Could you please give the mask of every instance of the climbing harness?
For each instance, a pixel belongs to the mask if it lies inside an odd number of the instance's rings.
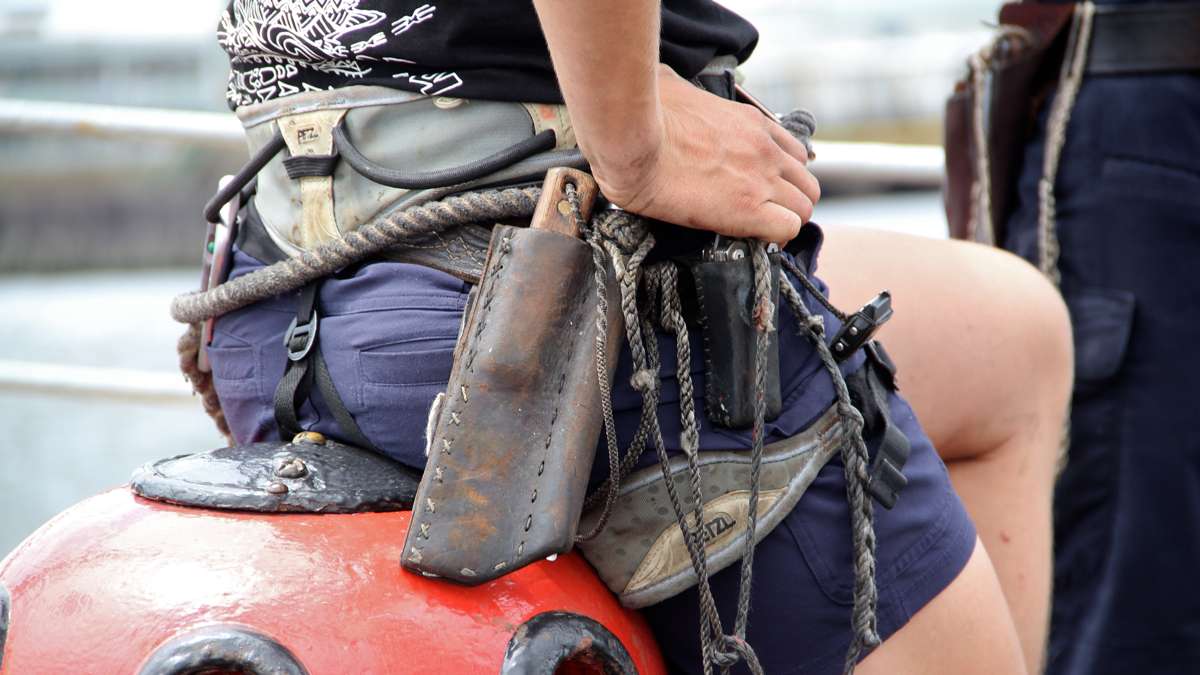
[[[731,243],[742,255],[719,261],[745,284],[745,314],[753,339],[741,342],[753,379],[737,385],[749,394],[736,419],[751,426],[752,449],[747,453],[701,453],[690,366],[690,338],[680,293],[681,270],[694,271],[670,259],[646,263],[656,241],[647,220],[615,208],[602,208],[587,216],[576,182],[564,184],[565,206],[590,251],[594,316],[591,380],[599,395],[599,429],[604,435],[610,479],[588,496],[577,542],[615,592],[630,604],[648,604],[695,584],[700,597],[702,658],[706,674],[744,660],[753,673],[763,671],[746,639],[755,544],[790,510],[816,473],[835,452],[840,453],[850,507],[854,568],[853,639],[845,661],[849,673],[864,650],[877,644],[873,496],[889,509],[904,481],[902,471],[908,442],[887,420],[887,392],[894,388],[889,360],[869,337],[890,312],[885,296],[849,318],[832,307],[802,270],[783,255],[754,240]],[[289,366],[275,396],[280,430],[295,429],[304,391],[316,385],[349,441],[368,446],[352,417],[340,404],[319,354],[319,281],[341,269],[462,228],[531,217],[543,190],[523,183],[512,165],[503,181],[479,168],[445,172],[441,179],[464,183],[410,196],[404,206],[383,211],[362,226],[321,238],[270,265],[199,292],[178,296],[171,305],[172,316],[190,327],[180,342],[181,366],[221,430],[228,434],[209,374],[197,369],[196,356],[203,348],[199,323],[268,298],[301,290],[297,317],[287,335]],[[765,444],[765,420],[777,409],[778,361],[772,362],[781,299],[815,348],[836,392],[835,404],[807,433],[783,443]],[[638,498],[652,482],[664,486],[675,522],[661,529],[664,569],[641,568],[620,572],[604,561],[609,525],[644,507]],[[633,358],[632,386],[642,394],[641,418],[633,440],[623,454],[618,445],[612,400],[613,339],[610,330],[618,309]],[[659,328],[675,338],[680,401],[682,457],[668,455],[658,417],[661,364],[655,337]],[[327,179],[339,157],[395,184],[425,185],[363,163],[344,128],[332,121],[330,151],[287,165],[298,181]],[[738,601],[732,633],[725,633],[709,583],[710,574],[741,559]],[[253,189],[254,167],[264,167],[286,146],[271,138],[206,211],[220,210],[223,200]],[[826,341],[824,322],[810,311],[791,278],[846,323],[833,344],[842,346],[836,356]],[[543,139],[503,155],[533,171],[545,169],[542,155],[523,156],[547,145]],[[719,474],[744,482],[737,495],[705,493],[705,477]],[[837,363],[862,347],[868,363],[855,375],[844,379]],[[657,478],[633,470],[650,443],[658,456]],[[318,230],[329,224],[327,206],[312,200],[305,221]],[[786,128],[811,131],[811,117],[791,116],[779,120]],[[495,231],[503,242],[510,229],[494,228],[492,256],[500,255]],[[438,419],[449,420],[454,412],[444,400]],[[880,439],[873,459],[864,438]],[[470,392],[447,390],[446,397],[470,398]],[[512,571],[515,560],[492,572]],[[416,508],[433,510],[418,497]]]

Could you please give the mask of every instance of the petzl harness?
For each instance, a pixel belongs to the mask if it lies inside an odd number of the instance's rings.
[[[562,186],[562,198],[543,200],[583,231],[595,281],[579,287],[595,296],[580,304],[598,323],[585,369],[595,371],[600,424],[578,432],[573,448],[604,430],[612,479],[589,499],[589,512],[580,527],[585,552],[612,588],[629,604],[645,604],[695,584],[708,596],[707,575],[740,559],[743,564],[742,596],[733,634],[727,636],[714,609],[704,611],[705,665],[726,666],[743,657],[754,667],[756,660],[744,639],[754,544],[795,504],[814,474],[835,453],[840,453],[846,468],[857,561],[854,621],[856,638],[847,662],[851,668],[862,648],[875,643],[873,546],[870,495],[898,491],[906,449],[877,450],[874,461],[862,437],[874,438],[873,415],[859,412],[826,339],[820,321],[810,313],[790,278],[774,280],[772,254],[757,242],[745,242],[739,275],[751,281],[744,298],[754,380],[749,412],[756,447],[748,453],[700,453],[695,440],[695,410],[682,456],[668,458],[657,421],[659,365],[652,334],[660,327],[677,335],[679,358],[687,358],[687,326],[679,300],[679,277],[694,270],[670,260],[645,264],[655,241],[645,220],[619,210],[601,209],[588,219],[578,182]],[[329,178],[329,185],[299,190],[301,204],[310,203],[309,230],[326,237],[302,252],[281,257],[274,264],[201,293],[182,296],[172,305],[175,318],[191,325],[271,296],[304,288],[294,330],[289,331],[289,372],[276,398],[298,410],[306,379],[328,401],[337,397],[312,355],[318,349],[319,311],[316,302],[319,280],[346,266],[380,256],[401,256],[462,229],[529,217],[547,191],[527,186],[531,175],[541,176],[548,161],[579,162],[577,153],[549,150],[541,140],[499,152],[504,161],[479,160],[439,176],[459,181],[455,188],[431,187],[434,176],[398,172],[361,161],[366,155],[352,140],[353,109],[314,133],[333,139],[303,162],[291,161],[295,181]],[[839,394],[834,407],[802,437],[771,446],[763,443],[763,423],[768,414],[766,376],[771,332],[778,330],[777,297],[789,304],[801,330],[811,338]],[[470,582],[508,572],[544,551],[565,550],[576,536],[578,489],[532,492],[524,479],[518,493],[495,493],[504,503],[526,502],[526,517],[453,503],[461,515],[523,531],[551,496],[570,495],[561,514],[552,516],[542,550],[506,538],[504,557],[478,556],[452,573],[430,572]],[[382,209],[372,220],[353,229],[328,230],[328,205],[315,195],[341,180],[335,172],[345,157],[356,156],[355,173],[406,191],[404,204]],[[610,329],[620,330],[608,313],[619,309],[634,356],[634,386],[644,394],[643,421],[634,445],[622,457],[615,443],[609,396]],[[671,521],[652,524],[654,549],[608,563],[606,541],[620,533],[604,529],[645,508],[640,489],[656,481],[669,493]],[[493,228],[488,263],[474,267],[443,244],[435,249],[432,267],[451,260],[464,278],[486,278],[488,264],[500,264],[501,247],[531,229]],[[248,192],[250,178],[290,144],[270,136],[249,166],[213,202],[218,209],[223,198]],[[184,367],[200,390],[206,381],[192,361],[200,346],[198,329],[191,329],[181,344]],[[456,396],[470,400],[453,378],[435,420],[443,427],[456,426],[449,403]],[[630,471],[648,444],[660,454],[659,473]],[[421,532],[421,518],[448,515],[418,498],[409,545]],[[746,482],[743,489],[704,491],[708,475]],[[355,423],[336,414],[346,440],[354,440]],[[406,544],[405,565],[432,565],[428,550],[415,562]],[[887,398],[864,388],[857,397],[861,405]],[[548,437],[544,423],[532,433],[533,450]],[[820,301],[825,302],[799,270],[792,275]],[[843,343],[843,359],[864,343]],[[250,242],[255,228],[247,226],[237,240]],[[503,471],[491,471],[492,484],[504,484]],[[424,482],[437,480],[436,464],[431,464]],[[472,315],[481,302],[482,284],[472,300]],[[536,476],[538,466],[522,463],[522,470]],[[586,473],[590,458],[571,468]],[[613,284],[619,289],[619,302],[608,295]],[[466,541],[455,554],[472,555]],[[244,210],[247,223],[254,217],[254,206]],[[295,419],[284,411],[280,427]],[[578,314],[571,326],[591,320]],[[691,391],[680,398],[690,405]]]

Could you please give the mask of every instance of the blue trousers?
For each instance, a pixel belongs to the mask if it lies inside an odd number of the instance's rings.
[[[399,263],[375,261],[326,280],[320,292],[320,346],[340,396],[373,444],[402,463],[420,469],[425,465],[423,432],[430,401],[445,388],[468,287],[462,281],[431,269]],[[839,673],[849,641],[853,583],[849,512],[841,461],[836,459],[824,467],[795,508],[757,548],[748,638],[769,673]],[[906,403],[894,395],[888,402],[893,420],[909,439],[913,449],[904,471],[908,482],[893,510],[876,509],[880,635],[887,639],[957,576],[974,550],[975,529],[950,485],[946,469]],[[220,318],[210,352],[216,387],[232,430],[241,442],[277,437],[270,398],[284,370],[283,335],[296,310],[295,296],[271,299]],[[834,400],[832,382],[786,306],[781,309],[779,342],[783,413],[767,425],[767,441],[784,439],[806,429]],[[700,673],[698,593],[693,589],[644,610],[673,672]],[[668,451],[679,452],[679,393],[673,337],[658,335],[663,379],[660,415]],[[614,406],[623,448],[637,427],[642,399],[630,385],[631,357],[626,346],[615,375]],[[736,610],[739,569],[736,564],[712,576],[713,593],[729,631]],[[715,427],[701,416],[701,449],[738,450],[752,447],[749,433]],[[301,425],[338,438],[340,430],[318,396],[301,410]],[[694,334],[691,366],[696,392],[704,392],[702,345]],[[233,276],[256,270],[261,263],[238,251]],[[838,320],[806,295],[807,306],[823,314],[829,336],[838,330]],[[603,451],[593,473],[594,481],[608,473]],[[817,252],[815,245],[799,263],[813,271]],[[845,362],[846,371],[862,367],[862,354]],[[651,450],[641,462],[655,461]]]
[[[1188,75],[1092,77],[1084,82],[1071,118],[1056,187],[1061,287],[1072,317],[1077,360],[1068,463],[1058,483],[1055,501],[1055,546],[1054,595],[1048,674],[1200,673],[1200,595],[1193,576],[1200,567],[1200,430],[1194,427],[1200,402],[1195,379],[1200,369],[1200,279],[1195,273],[1200,262],[1200,77]],[[1037,181],[1041,173],[1046,116],[1025,153],[1017,210],[1007,225],[1005,247],[1034,262],[1037,256]]]

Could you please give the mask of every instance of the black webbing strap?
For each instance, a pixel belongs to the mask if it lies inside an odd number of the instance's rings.
[[[313,376],[308,357],[316,343],[319,320],[316,310],[316,301],[319,283],[310,283],[301,290],[296,315],[285,333],[284,344],[288,360],[284,374],[275,390],[274,401],[275,418],[282,440],[288,441],[302,430],[298,420],[300,408],[308,397],[311,388]]]
[[[864,366],[845,378],[852,401],[864,417],[864,437],[870,446],[875,444],[873,440],[878,439],[869,472],[870,480],[867,490],[884,508],[890,509],[896,504],[899,493],[908,482],[902,472],[911,451],[909,440],[891,419],[888,402],[889,393],[895,390],[895,366],[880,343],[873,341],[863,346],[867,359]]]
[[[295,180],[305,177],[325,177],[332,176],[337,163],[340,157],[336,149],[330,155],[295,155],[287,157],[283,161],[284,168],[289,178]]]
[[[288,442],[303,429],[299,422],[299,409],[309,399],[314,381],[322,398],[334,417],[345,440],[358,447],[375,450],[374,446],[361,430],[339,395],[318,344],[319,315],[317,305],[320,281],[307,284],[301,291],[297,307],[297,314],[285,334],[284,343],[287,353],[288,363],[274,395],[274,412],[281,439]]]

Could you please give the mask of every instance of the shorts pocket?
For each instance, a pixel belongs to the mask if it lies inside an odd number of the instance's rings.
[[[455,337],[425,338],[376,346],[360,350],[357,355],[360,409],[354,413],[362,429],[375,444],[390,454],[410,463],[420,457],[424,447],[424,432],[431,403],[437,395],[445,390],[452,366]]]
[[[1132,332],[1135,306],[1135,295],[1128,291],[1095,287],[1084,287],[1076,290],[1065,298],[1073,325],[1077,388],[1083,390],[1106,381],[1116,375],[1123,363]]]
[[[227,421],[236,438],[241,442],[247,442],[257,433],[262,412],[268,404],[264,399],[260,384],[258,361],[258,351],[255,347],[238,345],[225,336],[214,340],[214,346],[209,347],[209,356],[213,371],[213,383]],[[223,342],[231,346],[216,346]]]
[[[218,380],[235,381],[253,380],[256,370],[254,347],[243,347],[209,348],[209,355],[212,366],[213,377]]]
[[[448,379],[452,363],[455,338],[445,338],[384,345],[361,351],[358,356],[360,377],[365,384],[400,386],[439,384],[444,385]]]
[[[257,393],[258,358],[256,347],[247,340],[223,331],[217,331],[214,335],[212,344],[207,348],[215,386],[219,394],[225,389],[249,389]]]

